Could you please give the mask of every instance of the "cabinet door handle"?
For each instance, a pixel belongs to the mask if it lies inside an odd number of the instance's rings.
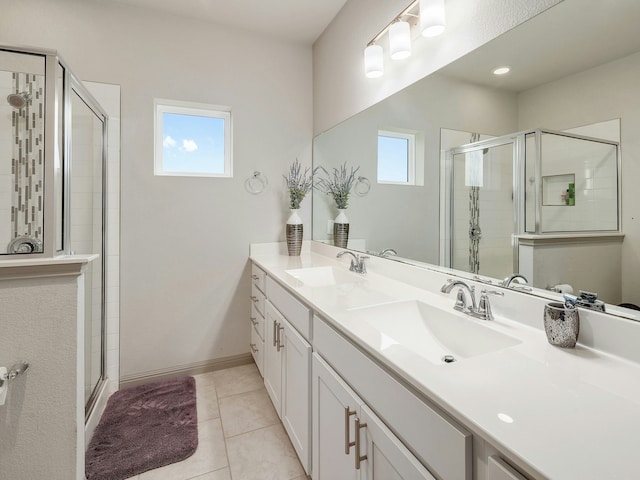
[[[259,299],[257,298],[259,297],[253,296],[250,297],[253,302],[256,303],[257,303]]]
[[[350,424],[349,420],[351,416],[356,414],[356,411],[351,411],[347,405],[344,409],[345,433],[345,455],[349,455],[350,447],[355,445],[355,441],[350,443]]]
[[[254,317],[250,317],[250,320],[253,325],[256,326],[258,325],[258,322],[256,318]]]
[[[273,322],[273,346],[276,347],[277,343],[277,331],[278,333],[277,326],[277,322],[275,319]]]
[[[279,324],[278,325],[277,344],[277,351],[279,352],[284,346],[281,341],[281,331],[284,330],[284,327]]]
[[[256,275],[255,274],[251,275],[251,277],[252,279],[257,281],[258,279],[259,281],[259,277]]]
[[[360,452],[361,443],[360,440],[360,430],[367,427],[366,423],[361,424],[359,418],[355,416],[355,470],[360,470],[361,462],[367,459],[367,455],[361,455]]]
[[[259,350],[256,346],[256,344],[250,343],[250,347],[253,353],[257,353]]]

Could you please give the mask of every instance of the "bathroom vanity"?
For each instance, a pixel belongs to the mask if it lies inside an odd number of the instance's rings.
[[[491,296],[494,321],[485,321],[454,311],[455,294],[441,293],[440,288],[452,277],[445,272],[374,258],[368,260],[368,274],[350,273],[348,258],[335,259],[339,249],[315,242],[304,246],[301,257],[288,257],[283,244],[252,244],[251,348],[269,394],[307,474],[315,480],[346,479],[448,479],[473,480],[540,479],[629,479],[637,477],[636,454],[632,446],[640,424],[639,357],[632,346],[640,341],[640,323],[581,310],[581,335],[576,349],[560,349],[547,344],[542,315],[545,299],[503,288],[504,296]]]

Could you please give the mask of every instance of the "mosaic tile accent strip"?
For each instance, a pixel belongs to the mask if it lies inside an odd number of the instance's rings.
[[[12,238],[27,237],[40,241],[36,243],[41,245],[43,234],[43,197],[44,157],[44,75],[13,73],[13,93],[25,96],[25,105],[19,108],[15,108],[12,114],[12,125],[14,137],[12,164],[12,174],[14,178],[14,185],[11,210],[12,232]]]

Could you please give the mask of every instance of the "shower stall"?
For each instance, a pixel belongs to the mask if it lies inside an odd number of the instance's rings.
[[[76,254],[97,255],[98,259],[89,263],[84,276],[84,327],[85,413],[89,414],[105,377],[105,289],[106,225],[105,220],[107,115],[95,99],[54,51],[0,46],[0,261],[33,258],[48,258]]]
[[[577,134],[543,129],[536,129],[470,143],[450,149],[445,154],[444,216],[445,236],[443,257],[447,266],[487,277],[504,278],[513,273],[523,273],[535,287],[546,288],[561,283],[576,282],[572,279],[541,271],[541,264],[563,254],[575,255],[561,245],[582,245],[584,254],[597,243],[601,247],[606,236],[613,242],[612,261],[615,265],[616,233],[621,239],[620,208],[620,165],[619,142]],[[580,261],[585,259],[569,257],[568,261]]]

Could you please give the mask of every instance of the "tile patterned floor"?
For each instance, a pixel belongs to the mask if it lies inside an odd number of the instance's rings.
[[[194,455],[183,461],[144,473],[127,480],[303,480],[307,479],[284,429],[272,405],[256,367],[252,364],[194,376],[196,381],[199,445]]]

